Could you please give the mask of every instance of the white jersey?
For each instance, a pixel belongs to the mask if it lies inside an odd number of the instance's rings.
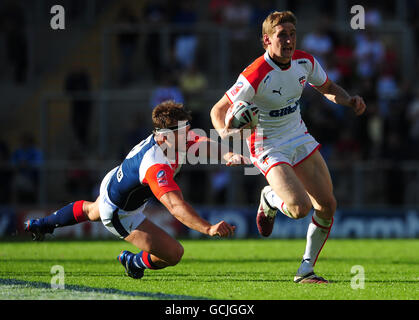
[[[246,68],[239,76],[235,84],[226,93],[227,96],[231,103],[241,100],[251,102],[257,105],[259,109],[259,122],[258,127],[263,128],[263,135],[268,138],[272,138],[290,134],[304,124],[301,118],[299,100],[307,81],[314,86],[320,87],[327,81],[328,77],[316,59],[311,55],[303,51],[295,50],[290,67],[285,70],[281,70],[271,59],[267,51]]]
[[[273,166],[284,163],[294,166],[303,161],[319,148],[319,144],[308,132],[300,114],[300,99],[304,88],[307,82],[316,87],[320,87],[325,84],[328,79],[327,75],[318,62],[313,56],[303,51],[296,50],[293,55],[289,69],[283,70],[272,61],[267,52],[257,59],[240,74],[235,84],[225,93],[231,103],[241,100],[253,103],[259,107],[259,122],[255,132],[247,140],[252,162],[266,175]]]

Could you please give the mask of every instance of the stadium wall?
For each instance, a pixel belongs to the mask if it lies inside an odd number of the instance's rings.
[[[336,213],[330,237],[335,238],[419,238],[419,208],[405,210],[399,209],[377,209],[373,210],[365,209],[340,209]],[[236,238],[254,238],[259,237],[255,221],[255,208],[219,207],[198,207],[197,209],[200,215],[212,223],[225,220],[236,226]],[[0,237],[23,236],[23,223],[26,219],[42,217],[54,211],[46,209],[30,209],[6,207],[0,207]],[[79,225],[57,229],[54,233],[54,238],[85,239],[110,239],[114,238],[99,221],[98,223],[84,223]],[[176,220],[163,208],[157,206],[153,212],[148,213],[149,219],[159,225],[174,237],[196,239],[205,237],[198,233],[189,229]],[[303,219],[293,220],[278,214],[271,238],[305,238],[311,215]]]

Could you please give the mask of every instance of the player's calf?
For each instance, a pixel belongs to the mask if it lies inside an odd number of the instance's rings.
[[[46,217],[38,219],[33,220],[29,220],[25,222],[25,232],[31,232],[34,240],[40,241],[44,239],[44,235],[48,233],[52,234],[55,228],[73,225],[79,223],[89,220],[88,216],[85,212],[84,207],[86,205],[84,200],[80,200],[69,204],[58,210],[52,214]]]
[[[337,206],[337,202],[334,196],[330,194],[330,197],[320,202],[319,200],[319,204],[315,206],[315,210],[317,214],[318,217],[324,219],[328,220],[332,219],[336,210]]]

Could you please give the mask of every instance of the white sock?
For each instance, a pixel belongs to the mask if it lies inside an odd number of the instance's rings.
[[[276,208],[280,211],[285,215],[291,218],[293,218],[291,214],[290,214],[284,201],[272,190],[270,190],[270,191],[266,193],[266,199],[270,206]]]
[[[313,268],[322,249],[329,235],[333,222],[333,218],[328,220],[324,219],[318,217],[316,212],[312,215],[312,220],[308,226],[307,235],[307,240],[305,252],[303,258],[303,263],[301,267],[306,263],[307,263],[305,268]]]

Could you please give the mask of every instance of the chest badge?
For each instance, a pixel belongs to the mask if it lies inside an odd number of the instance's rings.
[[[302,87],[304,87],[306,82],[306,80],[305,76],[303,76],[299,78],[299,82]]]

